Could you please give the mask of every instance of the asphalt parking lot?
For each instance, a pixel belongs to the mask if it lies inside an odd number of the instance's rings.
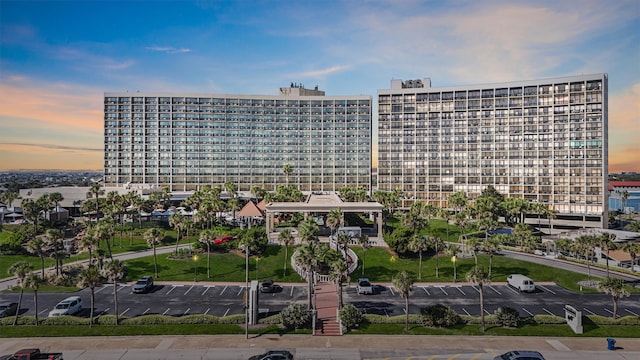
[[[121,316],[133,317],[149,314],[158,314],[174,316],[183,316],[191,314],[204,314],[222,316],[244,313],[245,284],[218,284],[193,283],[189,284],[156,284],[150,292],[142,294],[133,294],[130,284],[118,285],[118,311]],[[609,295],[597,293],[593,294],[574,293],[556,285],[538,284],[535,293],[521,293],[502,282],[484,286],[485,314],[491,314],[501,306],[508,306],[517,310],[522,317],[545,314],[564,317],[564,306],[568,304],[588,315],[612,316],[612,301]],[[462,284],[415,284],[409,300],[409,313],[419,314],[421,308],[437,304],[447,305],[460,314],[480,316],[478,286]],[[353,304],[365,313],[392,316],[404,314],[404,301],[391,284],[375,284],[375,293],[371,295],[357,294],[355,284],[344,286],[344,302]],[[262,316],[276,314],[292,303],[307,303],[307,288],[305,284],[283,284],[276,293],[259,293],[259,311]],[[68,296],[79,295],[84,301],[83,311],[77,315],[89,317],[90,289],[84,289],[74,293],[39,293],[39,316],[46,317],[49,311],[61,300]],[[104,285],[95,289],[95,300],[94,315],[113,314],[113,285]],[[629,315],[640,316],[640,293],[618,301],[618,317]],[[24,293],[20,315],[35,315],[34,300],[32,294]],[[0,301],[17,301],[19,293],[1,293]]]

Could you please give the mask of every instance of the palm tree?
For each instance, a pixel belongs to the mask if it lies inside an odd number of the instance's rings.
[[[313,218],[309,217],[300,223],[298,231],[300,240],[304,243],[307,242],[317,242],[318,240],[319,229],[316,221]]]
[[[288,186],[289,182],[289,176],[291,175],[293,171],[291,165],[288,163],[283,166],[283,170],[282,170],[286,177],[286,183]]]
[[[367,250],[372,246],[369,243],[369,237],[365,234],[361,234],[358,238],[358,244],[362,247],[363,251],[362,271],[362,275],[364,278],[365,272],[365,263]]]
[[[303,269],[306,274],[306,279],[308,283],[308,309],[313,309],[312,297],[313,289],[313,285],[315,277],[315,272],[322,260],[323,254],[327,250],[322,248],[327,248],[326,243],[310,242],[304,242],[298,249],[295,255],[294,261]]]
[[[620,298],[630,296],[629,292],[624,286],[624,281],[621,279],[608,277],[604,281],[599,284],[599,290],[603,292],[612,296],[613,306],[613,312],[612,316],[614,320],[617,315],[617,303]]]
[[[460,250],[460,249],[458,245],[453,243],[449,243],[447,247],[447,253],[452,256],[452,261],[454,273],[453,278],[453,279],[454,284],[457,280],[457,274],[456,261],[454,260]]]
[[[292,234],[291,229],[287,228],[280,232],[278,236],[278,240],[285,246],[285,251],[284,266],[283,277],[286,276],[287,265],[288,259],[289,261],[288,252],[288,247],[293,243],[294,239],[293,235]]]
[[[637,264],[636,261],[640,252],[640,243],[633,242],[629,241],[626,241],[622,246],[622,250],[628,253],[629,253],[630,256],[632,260],[631,269],[634,269],[634,266]]]
[[[332,237],[335,236],[336,231],[341,227],[342,227],[344,223],[343,212],[341,208],[333,208],[329,213],[327,217],[326,223],[327,227],[331,230],[331,233]]]
[[[101,184],[99,183],[92,183],[90,186],[89,190],[87,193],[87,197],[89,198],[95,196],[95,203],[96,219],[99,219],[99,196],[104,195],[105,193],[104,189],[101,188]]]
[[[45,284],[45,280],[36,273],[30,273],[25,280],[25,287],[31,288],[33,291],[34,299],[35,319],[35,323],[37,327],[39,323],[38,316],[38,290],[41,285]]]
[[[40,217],[40,211],[39,206],[35,200],[29,199],[25,199],[21,201],[21,206],[23,210],[24,215],[26,219],[31,221],[34,225],[34,233],[38,235],[38,224]]]
[[[90,327],[92,327],[94,314],[95,294],[95,289],[101,282],[101,277],[98,268],[91,266],[83,269],[80,273],[78,286],[82,288],[90,288]]]
[[[45,263],[44,258],[47,253],[46,248],[46,243],[44,239],[40,236],[39,236],[27,241],[26,248],[29,253],[39,256],[41,260],[41,277],[45,279]]]
[[[466,274],[466,280],[471,283],[478,285],[479,289],[480,303],[481,320],[482,328],[482,332],[485,332],[485,318],[484,314],[483,291],[483,285],[490,282],[490,280],[487,276],[482,268],[475,267],[470,271]]]
[[[117,298],[117,281],[123,278],[127,268],[125,263],[117,259],[113,259],[106,263],[103,270],[103,276],[113,283],[114,288],[113,291],[114,304],[115,318],[115,324],[118,325],[119,321],[118,305]]]
[[[592,260],[594,249],[596,242],[596,238],[592,235],[581,235],[575,239],[576,248],[579,253],[585,256],[587,262],[588,274],[589,280],[591,277],[590,265]]]
[[[49,195],[49,201],[50,201],[54,204],[54,208],[57,212],[58,210],[59,201],[60,202],[64,200],[64,199],[63,195],[59,192],[54,192],[50,194]],[[49,212],[49,220],[52,221],[50,214]],[[59,219],[56,219],[56,221],[59,221]]]
[[[477,254],[480,249],[481,244],[477,237],[469,237],[466,241],[466,251],[470,251],[472,254],[474,258],[475,263],[475,267],[479,266],[478,265],[478,259]]]
[[[164,240],[164,235],[161,231],[156,228],[149,228],[144,234],[144,238],[148,245],[148,246],[153,248],[154,268],[155,277],[157,278],[158,276],[157,258],[156,253],[156,245],[160,244],[163,238]]]
[[[505,234],[495,234],[484,242],[482,246],[484,250],[489,253],[489,263],[488,278],[491,279],[492,269],[493,256],[500,251],[502,243],[507,239],[509,235]]]
[[[419,265],[418,280],[422,279],[421,278],[422,268],[422,252],[427,250],[429,247],[426,237],[422,236],[422,237],[414,234],[411,238],[408,244],[408,248],[410,251],[419,253]]]
[[[392,280],[393,285],[400,294],[400,295],[405,301],[405,331],[408,331],[409,305],[409,295],[412,290],[412,286],[414,282],[412,275],[405,271],[401,271],[394,276]]]
[[[183,228],[186,220],[183,215],[177,212],[172,214],[169,217],[169,222],[170,226],[174,227],[177,233],[176,246],[175,250],[177,254],[180,238],[181,240],[181,231]]]
[[[607,277],[609,277],[609,255],[611,250],[616,250],[618,247],[618,245],[612,241],[615,241],[616,235],[612,233],[605,232],[600,235],[598,239],[598,244],[600,247],[601,251],[606,252],[606,265]]]
[[[95,228],[91,226],[91,228],[86,229],[80,239],[80,246],[88,251],[89,259],[89,267],[93,266],[93,260],[92,251],[96,248],[98,240],[96,237]]]
[[[45,247],[56,262],[56,275],[60,275],[60,270],[62,263],[62,259],[66,256],[66,252],[62,252],[63,248],[63,234],[61,230],[55,229],[47,229],[43,237],[45,243]]]
[[[216,237],[216,233],[212,230],[210,229],[206,229],[200,233],[199,242],[206,244],[207,250],[207,278],[210,278],[210,244],[214,241]]]
[[[348,268],[347,264],[340,255],[337,255],[329,261],[330,269],[330,277],[334,282],[338,291],[339,309],[343,308],[343,283],[348,280],[348,273],[347,275]]]
[[[33,271],[33,266],[29,263],[25,261],[20,261],[11,265],[8,270],[8,273],[16,277],[17,279],[17,284],[20,288],[20,293],[16,312],[13,324],[14,326],[17,325],[18,318],[20,310],[24,289],[26,286],[26,279],[29,274]]]
[[[94,231],[95,231],[94,235],[98,244],[104,240],[107,246],[108,255],[112,260],[111,239],[115,233],[113,219],[108,217],[98,221],[94,227]]]

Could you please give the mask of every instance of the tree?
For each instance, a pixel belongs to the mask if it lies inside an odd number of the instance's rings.
[[[49,201],[53,203],[54,205],[54,210],[58,211],[59,210],[58,208],[59,202],[63,201],[64,199],[63,195],[59,192],[54,192],[50,194],[49,195]],[[52,221],[54,220],[50,218],[51,213],[49,210],[49,220]],[[60,219],[56,219],[57,222]]]
[[[452,256],[452,261],[454,273],[453,278],[453,279],[454,284],[457,280],[457,273],[456,262],[455,257],[456,257],[460,250],[459,246],[457,244],[451,243],[447,246],[447,250],[448,254]]]
[[[95,289],[101,282],[101,277],[98,268],[91,266],[83,269],[80,273],[78,286],[82,288],[90,288],[90,321],[89,326],[92,327],[94,314],[95,294]]]
[[[29,274],[33,271],[33,266],[29,263],[25,261],[20,261],[11,265],[8,270],[8,273],[16,277],[17,279],[17,284],[20,288],[20,293],[18,301],[17,308],[13,324],[14,326],[17,325],[18,318],[20,311],[21,303],[25,286],[26,288],[26,279]]]
[[[27,242],[26,247],[27,251],[32,254],[36,255],[40,257],[41,263],[41,277],[45,279],[45,263],[44,259],[47,254],[46,247],[46,243],[43,237],[39,236],[34,238]]]
[[[62,263],[62,259],[67,255],[63,248],[63,234],[61,230],[55,229],[47,229],[45,233],[42,237],[45,243],[45,247],[54,259],[56,263],[56,275],[60,275],[60,270]]]
[[[492,268],[493,256],[500,251],[502,243],[505,242],[509,235],[505,234],[496,234],[483,242],[482,246],[485,251],[489,253],[489,263],[488,278],[491,279],[492,272]]]
[[[408,331],[409,305],[409,297],[412,287],[414,281],[412,275],[405,271],[397,273],[392,280],[393,285],[399,293],[401,297],[405,300],[405,331]]]
[[[115,317],[115,324],[118,325],[119,323],[119,318],[117,296],[117,282],[124,277],[127,268],[125,263],[117,259],[113,259],[106,263],[103,270],[103,276],[113,283],[113,294]]]
[[[449,206],[453,206],[457,215],[459,213],[468,205],[468,198],[465,192],[461,190],[455,193],[450,194],[448,198],[448,202]]]
[[[87,193],[87,197],[89,198],[95,196],[95,205],[96,219],[99,219],[100,215],[99,214],[100,210],[99,205],[99,197],[105,194],[105,190],[101,188],[101,184],[96,182],[91,184],[88,192]]]
[[[91,227],[86,229],[80,238],[80,246],[88,251],[89,259],[89,267],[93,266],[93,258],[92,251],[97,247],[98,241],[96,237],[95,228]]]
[[[324,259],[329,249],[326,243],[322,243],[311,241],[304,243],[300,246],[295,254],[294,260],[297,265],[301,267],[306,275],[306,279],[308,283],[308,308],[313,309],[312,297],[313,289],[313,285],[315,278],[315,273],[321,263]]]
[[[362,247],[363,251],[362,270],[361,268],[362,274],[363,277],[365,274],[365,263],[367,250],[372,246],[369,243],[369,237],[365,234],[361,234],[358,238],[358,244]]]
[[[466,251],[470,251],[472,254],[474,258],[476,268],[478,265],[478,259],[477,254],[480,249],[481,245],[480,241],[475,237],[469,237],[466,241],[465,245],[466,247]]]
[[[533,232],[528,224],[519,223],[515,225],[513,230],[512,235],[517,244],[520,246],[523,252],[526,244],[530,242],[532,238],[535,238]]]
[[[319,241],[318,236],[319,232],[319,228],[316,221],[313,218],[309,217],[300,223],[298,231],[300,239],[303,243],[308,242],[315,242]]]
[[[200,233],[199,242],[200,242],[206,245],[207,251],[207,278],[210,278],[210,246],[211,242],[215,240],[216,236],[215,232],[214,231],[210,229],[206,229]]]
[[[109,258],[113,258],[112,254],[111,245],[111,239],[115,233],[114,226],[114,222],[112,218],[107,218],[99,220],[94,227],[94,235],[96,239],[98,245],[101,241],[105,241],[107,248]]]
[[[485,323],[483,295],[483,284],[491,282],[482,268],[475,267],[470,271],[466,274],[466,280],[471,283],[478,285],[479,289],[480,305],[481,320],[482,328],[482,332],[485,332]]]
[[[21,203],[21,207],[22,207],[25,218],[30,221],[34,224],[34,233],[38,235],[38,225],[41,214],[41,209],[39,208],[39,204],[35,201],[31,199],[24,199]]]
[[[596,238],[592,235],[581,235],[575,239],[576,248],[578,252],[586,258],[588,271],[588,276],[590,280],[591,277],[590,265],[593,257],[594,247],[596,243]]]
[[[160,244],[163,239],[164,239],[164,235],[161,231],[156,228],[149,228],[144,234],[144,238],[148,245],[150,247],[153,249],[154,267],[154,271],[156,279],[158,276],[157,258],[156,253],[156,245]]]
[[[288,247],[293,243],[294,239],[294,238],[292,234],[291,229],[287,228],[280,232],[278,236],[278,240],[284,245],[285,249],[285,255],[284,264],[283,277],[286,276],[287,267],[287,263],[289,259],[288,252]]]
[[[613,313],[612,315],[613,319],[616,319],[617,313],[617,303],[619,299],[625,297],[630,296],[629,292],[624,286],[624,281],[621,279],[608,277],[604,281],[599,284],[599,290],[607,294],[611,294],[613,305]]]
[[[630,241],[626,241],[622,246],[622,250],[626,252],[630,255],[632,261],[631,268],[634,269],[634,267],[637,263],[637,259],[639,254],[640,254],[640,243]]]
[[[283,166],[283,173],[286,177],[286,183],[288,186],[289,182],[289,177],[292,173],[293,171],[291,165],[288,163]]]
[[[181,240],[181,232],[184,228],[186,219],[185,219],[183,215],[177,212],[175,212],[169,216],[169,222],[170,226],[174,227],[177,233],[176,243],[176,247],[175,250],[177,254],[180,238]]]
[[[602,253],[603,250],[606,254],[606,267],[607,277],[609,277],[609,255],[611,250],[616,250],[619,246],[614,242],[616,235],[612,233],[604,232],[598,237],[597,241]]]
[[[419,266],[418,279],[421,280],[422,266],[422,252],[427,250],[429,247],[426,237],[423,236],[413,235],[411,239],[408,244],[408,249],[415,253],[419,253]]]
[[[25,280],[25,287],[31,288],[33,291],[34,299],[35,321],[37,327],[39,323],[38,314],[38,290],[41,285],[45,284],[45,280],[36,273],[29,273]]]
[[[335,236],[336,232],[339,228],[343,226],[344,223],[343,212],[341,208],[333,208],[329,213],[327,217],[326,223],[328,228],[332,231],[331,232],[332,237]]]
[[[338,291],[339,309],[340,309],[344,306],[343,301],[343,283],[348,280],[348,267],[347,262],[343,260],[342,255],[337,254],[329,261],[330,271],[330,278],[335,284]]]

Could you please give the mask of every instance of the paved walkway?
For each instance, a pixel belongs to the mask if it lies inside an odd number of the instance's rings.
[[[317,312],[318,330],[315,335],[341,335],[337,318],[338,300],[336,286],[332,283],[320,283],[315,286],[315,305]]]

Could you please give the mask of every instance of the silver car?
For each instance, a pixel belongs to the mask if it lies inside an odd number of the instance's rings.
[[[495,357],[494,360],[545,360],[541,353],[537,351],[525,350],[514,350],[505,353],[501,355]]]

